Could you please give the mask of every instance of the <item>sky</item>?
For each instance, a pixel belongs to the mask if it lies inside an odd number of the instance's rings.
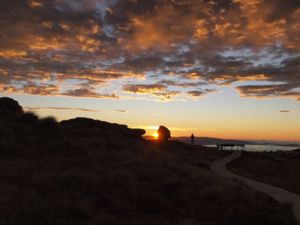
[[[195,136],[257,140],[300,141],[300,0],[125,0],[0,0],[0,95],[15,98],[26,110],[35,112],[42,117],[51,115],[61,120],[82,116],[142,128],[152,135],[160,124],[171,128],[172,136],[188,136],[194,132]]]

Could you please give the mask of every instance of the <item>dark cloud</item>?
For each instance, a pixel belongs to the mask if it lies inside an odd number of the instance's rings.
[[[83,88],[79,89],[69,90],[63,93],[63,95],[75,97],[82,97],[99,98],[118,98],[118,96],[114,94],[101,94],[91,90]]]
[[[290,0],[264,0],[265,5],[268,7],[269,11],[267,18],[270,22],[271,21],[282,19],[289,19],[290,15],[291,15],[299,9],[300,9],[300,1]]]
[[[278,112],[283,113],[290,113],[292,111],[288,110],[281,110]]]
[[[158,98],[173,98],[183,93],[189,96],[201,96],[210,92],[198,90],[207,84],[212,85],[231,85],[235,82],[239,82],[236,88],[243,97],[287,97],[299,99],[300,77],[300,43],[299,39],[300,21],[300,2],[295,0],[223,0],[219,1],[193,0],[174,1],[170,0],[89,0],[85,1],[75,0],[41,0],[15,1],[0,0],[0,91],[45,95],[63,95],[81,97],[113,97],[122,96],[123,92],[130,92],[136,94],[149,94]],[[115,94],[106,94],[103,87],[109,87],[113,83],[114,87],[119,84]],[[249,81],[257,83],[249,85]],[[272,82],[267,84],[259,82]]]
[[[260,98],[271,97],[290,97],[295,98],[298,102],[300,99],[300,91],[292,91],[290,90],[298,86],[290,84],[289,85],[285,84],[280,84],[282,85],[246,85],[237,87],[237,89],[243,97],[256,97]]]
[[[70,111],[68,110],[74,111],[91,112],[103,112],[100,110],[95,110],[83,108],[78,108],[62,107],[23,107],[27,110],[33,111],[38,110],[65,110]]]
[[[157,84],[161,84],[169,86],[182,87],[184,88],[195,87],[206,85],[208,84],[205,82],[179,82],[171,80],[162,80],[157,82],[159,83]]]
[[[201,97],[209,93],[215,92],[215,90],[209,89],[206,89],[202,90],[196,90],[187,92],[188,95],[192,97]]]
[[[114,110],[117,112],[124,113],[128,113],[128,111],[126,110],[120,109]]]

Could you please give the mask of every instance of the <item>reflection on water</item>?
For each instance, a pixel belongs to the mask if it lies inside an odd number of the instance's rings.
[[[280,150],[284,151],[288,151],[298,149],[300,148],[298,147],[283,146],[277,145],[246,145],[245,148],[246,151],[280,151]],[[208,147],[216,147],[216,145],[205,145]],[[229,150],[231,149],[229,148],[228,148]]]

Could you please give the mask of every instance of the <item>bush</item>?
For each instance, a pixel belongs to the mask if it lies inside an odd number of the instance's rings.
[[[26,124],[34,124],[38,122],[39,121],[39,117],[33,112],[26,112],[21,116],[20,120],[22,120],[20,121]]]
[[[20,115],[23,111],[21,106],[20,106],[18,102],[13,99],[6,97],[1,97],[0,100],[0,115],[1,117],[10,116],[8,117],[13,116]]]
[[[39,128],[52,130],[57,128],[58,126],[58,124],[55,118],[53,117],[46,117],[39,120]]]

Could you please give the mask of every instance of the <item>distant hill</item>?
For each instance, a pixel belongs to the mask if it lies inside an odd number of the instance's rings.
[[[241,140],[223,139],[218,138],[204,137],[195,137],[195,144],[198,145],[208,145],[225,144],[253,144],[253,142],[245,141]],[[174,137],[173,140],[178,140],[189,144],[191,141],[190,137]]]
[[[274,141],[256,141],[251,143],[254,145],[276,145],[280,146],[293,147],[300,147],[300,144],[298,143],[290,143]]]
[[[195,144],[198,145],[207,145],[226,144],[236,144],[255,145],[273,145],[291,147],[300,147],[300,144],[298,143],[287,143],[275,141],[248,141],[232,139],[224,139],[208,137],[195,137]],[[190,137],[174,137],[173,140],[177,140],[188,144],[192,143]]]

